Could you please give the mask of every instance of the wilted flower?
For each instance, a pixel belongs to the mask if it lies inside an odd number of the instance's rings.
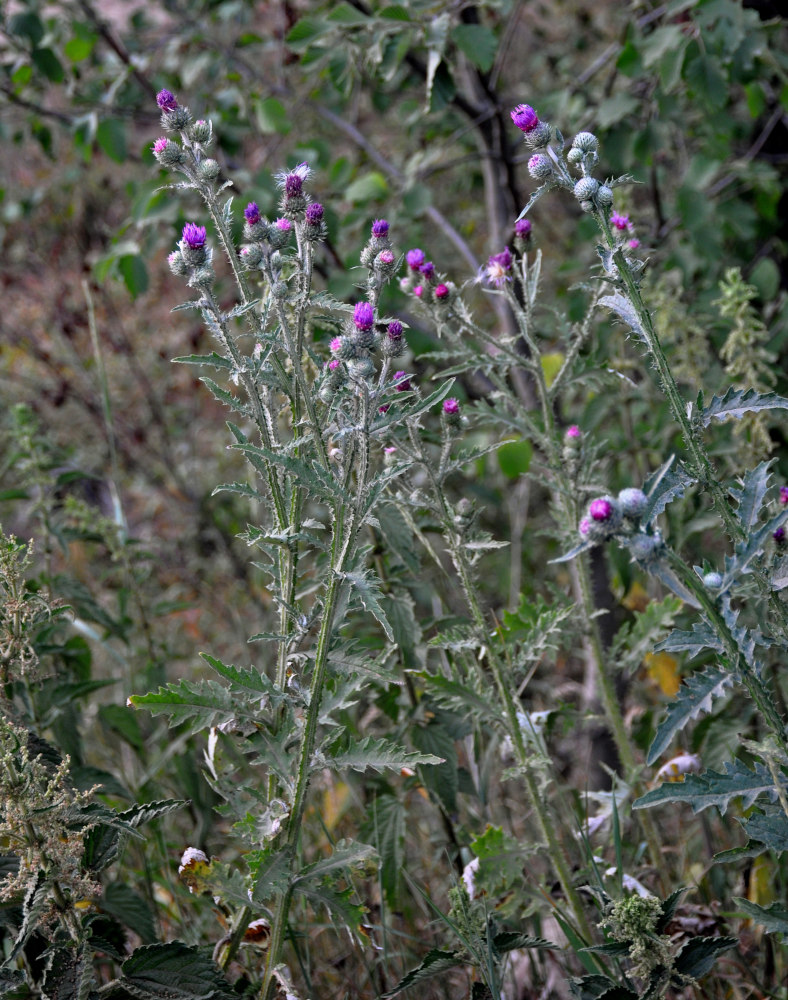
[[[487,266],[484,270],[484,275],[489,283],[497,287],[501,287],[506,281],[511,280],[510,272],[513,260],[509,247],[505,247],[503,251],[489,257]]]
[[[276,181],[278,186],[285,191],[287,197],[299,196],[302,192],[303,183],[307,180],[311,172],[309,165],[303,161],[290,171],[281,171],[276,174]]]

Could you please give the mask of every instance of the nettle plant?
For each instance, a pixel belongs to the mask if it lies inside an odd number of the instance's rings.
[[[157,95],[165,133],[152,145],[158,163],[181,176],[172,187],[202,200],[168,263],[196,294],[178,309],[197,309],[215,345],[212,353],[175,359],[210,371],[201,381],[231,412],[232,447],[248,462],[248,476],[216,488],[249,499],[254,519],[242,536],[271,596],[271,621],[255,635],[265,666],[232,666],[205,652],[209,677],[183,680],[129,700],[205,741],[205,777],[220,799],[220,857],[190,844],[178,871],[203,917],[206,940],[144,942],[129,958],[102,925],[101,878],[142,821],[178,808],[173,800],[119,813],[97,800],[98,789],[72,789],[64,762],[36,756],[35,717],[15,714],[9,697],[1,739],[8,847],[19,858],[5,889],[22,894],[15,940],[0,979],[9,995],[218,998],[317,995],[335,987],[312,978],[310,929],[325,911],[356,948],[359,992],[391,996],[445,973],[474,998],[516,995],[518,975],[545,986],[554,957],[569,944],[563,969],[575,997],[657,997],[695,984],[738,939],[712,932],[718,923],[679,920],[683,894],[650,808],[672,802],[725,811],[740,799],[747,845],[716,860],[782,852],[788,842],[787,751],[780,692],[768,674],[786,643],[784,526],[788,519],[788,490],[773,498],[770,462],[764,461],[726,487],[712,464],[703,433],[723,419],[788,407],[783,398],[744,387],[687,403],[677,385],[640,291],[644,267],[627,217],[614,210],[614,189],[630,180],[600,181],[598,141],[582,131],[567,149],[561,135],[524,104],[511,113],[532,152],[527,169],[541,184],[514,227],[513,243],[492,256],[476,281],[458,288],[415,248],[399,254],[386,221],[376,220],[360,257],[358,301],[346,304],[313,287],[316,248],[327,236],[322,205],[311,199],[306,163],[279,174],[280,218],[268,220],[249,202],[238,246],[232,198],[210,151],[214,132],[165,90]],[[602,309],[622,320],[656,374],[684,447],[645,478],[614,495],[605,492],[602,452],[567,415],[581,394],[614,378],[594,357],[590,341]],[[573,600],[558,586],[495,617],[485,597],[484,564],[504,544],[489,535],[465,487],[467,470],[513,435],[531,443],[539,465],[531,475],[548,497],[559,572],[568,574]],[[600,226],[600,269],[581,322],[556,324],[563,337],[560,365],[549,368],[539,290],[541,255],[531,249],[528,208],[553,189],[569,191]],[[566,789],[551,755],[551,716],[578,719],[565,708],[535,709],[528,686],[568,652],[584,664],[589,704],[598,700],[620,764],[611,792]],[[622,711],[616,681],[652,650],[703,655],[709,665],[688,677],[657,729],[645,763],[675,751],[659,775],[684,778],[647,788],[642,757]],[[590,558],[610,542],[623,548],[641,571],[669,590],[608,641],[602,633]],[[686,726],[739,688],[757,706],[757,723],[723,771],[698,772],[699,759],[676,744]],[[666,537],[665,510],[693,490],[707,498],[732,548],[721,565],[688,566]],[[423,392],[410,366],[405,325],[380,309],[384,287],[404,272],[399,285],[441,341],[426,361],[442,371],[439,388]],[[408,973],[396,935],[404,868],[416,899],[441,922],[445,940]],[[417,825],[426,812],[451,847],[448,905],[418,890],[415,875],[426,862],[404,836],[409,815]],[[352,831],[320,815],[339,773],[362,815]],[[468,305],[480,284],[500,302],[509,326],[493,334]],[[736,906],[774,933],[788,933],[785,910],[738,899]],[[42,967],[24,959],[37,919],[54,930]],[[484,399],[461,405],[451,380],[473,374],[485,382]],[[229,309],[219,293],[214,246],[219,246],[238,293]],[[747,297],[731,278],[727,300],[746,340]],[[24,677],[5,673],[5,690],[25,704]],[[416,616],[426,588],[432,618]],[[674,629],[684,605],[690,618]],[[605,829],[607,846],[592,842]]]

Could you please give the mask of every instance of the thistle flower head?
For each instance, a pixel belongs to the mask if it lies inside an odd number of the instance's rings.
[[[581,436],[581,431],[579,425],[573,424],[568,427],[564,435],[569,439],[579,439]]]
[[[536,153],[530,157],[528,164],[528,170],[531,177],[538,180],[545,179],[553,174],[553,167],[549,158],[543,154]]]
[[[420,299],[423,295],[424,289],[422,285],[418,285],[413,288],[413,294]]]
[[[610,520],[614,512],[614,507],[611,501],[604,497],[593,500],[589,506],[589,512],[590,516],[594,521],[603,522]]]
[[[435,267],[433,261],[426,261],[420,265],[419,270],[428,281],[435,277]]]
[[[514,226],[515,236],[520,238],[526,240],[530,237],[532,229],[532,224],[530,220],[523,218],[516,221]]]
[[[338,358],[333,358],[327,362],[327,367],[329,371],[336,371],[340,367],[341,363]]]
[[[413,270],[419,270],[425,259],[425,253],[419,248],[410,249],[406,254],[406,261],[409,267]]]
[[[308,205],[306,209],[305,215],[307,223],[313,225],[318,225],[323,219],[324,209],[322,204],[315,202]]]
[[[276,181],[278,186],[284,190],[286,197],[294,197],[300,195],[302,191],[303,184],[308,178],[311,172],[310,168],[306,162],[302,162],[290,171],[281,171],[276,174]]]
[[[526,134],[533,131],[539,124],[539,119],[535,110],[530,105],[521,104],[511,110],[510,114],[512,120],[516,127]]]
[[[361,331],[367,331],[372,328],[374,321],[374,309],[371,303],[365,301],[357,303],[354,308],[353,321],[356,328]]]
[[[187,246],[193,249],[204,247],[206,240],[206,228],[193,223],[186,223],[183,228],[182,235],[182,239]]]
[[[388,235],[389,227],[388,221],[384,219],[378,219],[373,222],[371,230],[372,237],[376,239],[383,239]]]
[[[403,326],[399,321],[395,320],[388,325],[386,333],[388,338],[391,340],[400,340],[403,333]]]
[[[636,238],[633,238],[628,241],[628,247],[633,250],[637,249],[640,245],[640,241]]]
[[[773,537],[776,543],[781,543],[785,540],[786,530],[784,527],[780,526],[773,533]]]
[[[438,301],[442,301],[448,298],[450,290],[446,284],[440,283],[435,287],[434,292],[434,296]]]
[[[513,260],[512,255],[508,247],[505,247],[503,251],[489,257],[487,266],[484,270],[484,275],[487,281],[496,287],[501,287],[506,281],[511,280],[510,272]]]
[[[156,96],[156,102],[161,111],[174,111],[179,107],[178,103],[173,93],[166,89],[162,89]]]
[[[281,217],[275,220],[274,226],[283,233],[289,233],[292,229],[292,224],[289,219]]]
[[[155,140],[152,149],[153,153],[156,155],[163,153],[170,141],[165,137],[160,137]]]
[[[448,398],[443,401],[443,412],[448,415],[459,415],[460,407],[459,401],[455,398]]]
[[[251,225],[253,225],[259,222],[261,218],[258,205],[254,202],[249,202],[244,211],[244,216],[247,222]]]
[[[627,231],[631,230],[631,223],[628,215],[623,215],[616,212],[613,212],[610,218],[611,225],[616,229],[620,231]]]
[[[331,351],[335,353],[341,349],[342,345],[342,339],[338,336],[333,338],[330,342],[329,346]]]

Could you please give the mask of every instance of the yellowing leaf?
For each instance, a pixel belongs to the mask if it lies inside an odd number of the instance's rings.
[[[554,352],[541,355],[540,359],[546,383],[549,388],[558,373],[565,359],[563,353],[559,352]]]
[[[751,867],[747,897],[750,902],[763,906],[767,906],[775,900],[774,888],[776,876],[769,855],[765,854],[754,859]]]
[[[347,808],[350,797],[350,788],[346,783],[340,781],[327,788],[324,793],[321,810],[322,821],[329,832],[333,831]]]
[[[644,661],[650,678],[657,682],[663,693],[668,696],[673,696],[677,694],[681,683],[678,671],[678,661],[668,653],[660,652],[659,653],[647,654]]]
[[[643,612],[648,604],[650,600],[646,591],[642,585],[636,580],[621,601],[622,605],[629,611],[634,611]]]

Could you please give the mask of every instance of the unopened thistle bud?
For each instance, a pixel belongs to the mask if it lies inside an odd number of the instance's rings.
[[[614,501],[609,497],[601,497],[590,502],[588,513],[592,520],[599,522],[608,522],[613,518],[615,509]]]
[[[639,532],[631,536],[627,541],[627,545],[632,556],[639,562],[648,564],[663,548],[664,543],[661,535],[658,531],[651,535],[643,532]]]
[[[210,144],[213,138],[211,122],[201,119],[196,121],[189,127],[188,132],[189,137],[192,141],[204,146]]]
[[[585,157],[583,153],[580,149],[572,148],[567,152],[567,161],[571,164],[576,165],[581,163]]]
[[[183,256],[180,250],[174,250],[168,257],[168,263],[173,274],[180,276],[184,276],[190,273],[190,267],[183,258]]]
[[[585,131],[577,134],[574,138],[572,144],[572,148],[580,150],[581,153],[592,152],[597,152],[599,144],[597,137],[589,132]]]
[[[384,278],[389,278],[394,274],[396,258],[392,250],[384,249],[374,258],[374,270]]]
[[[577,200],[582,203],[592,201],[595,197],[599,188],[599,183],[595,178],[585,177],[577,181],[574,187],[574,194]]]
[[[213,180],[218,177],[220,170],[219,164],[215,159],[207,158],[200,162],[198,169],[200,177],[207,180]]]
[[[388,242],[389,224],[387,220],[383,219],[378,219],[373,222],[371,229],[371,235],[374,240]]]
[[[551,162],[547,156],[538,153],[531,156],[528,162],[528,169],[532,178],[539,180],[545,179],[551,176],[553,172],[553,167]]]
[[[628,488],[620,491],[618,495],[618,501],[622,512],[625,516],[633,518],[639,518],[646,510],[648,503],[648,499],[646,495],[642,490],[635,488]]]
[[[348,336],[342,336],[333,339],[330,345],[332,352],[340,359],[344,361],[349,361],[355,359],[359,353],[356,344]]]
[[[419,266],[419,271],[430,284],[433,284],[435,280],[435,267],[433,261],[426,261]]]
[[[613,205],[614,195],[613,190],[608,186],[603,184],[599,188],[596,195],[596,201],[599,206],[603,208],[608,208]]]
[[[617,502],[612,496],[604,496],[592,500],[587,509],[587,517],[590,523],[590,532],[589,537],[601,539],[611,534],[619,527],[621,520],[621,513]]]
[[[177,131],[185,129],[191,124],[192,119],[188,109],[181,107],[170,90],[163,89],[157,94],[156,102],[162,113],[161,119],[162,127],[169,131]]]
[[[723,581],[723,576],[717,572],[710,572],[704,575],[703,580],[704,585],[709,589],[718,590],[722,587]]]
[[[324,214],[324,209],[322,204],[316,202],[307,205],[305,212],[305,233],[306,239],[314,242],[325,238],[326,230],[325,224],[323,220]]]
[[[264,255],[263,249],[257,244],[253,244],[242,249],[240,255],[241,262],[246,268],[251,270],[259,267]]]
[[[189,284],[203,289],[207,289],[211,288],[215,280],[215,274],[210,266],[205,266],[196,270],[193,275]]]
[[[449,300],[450,294],[450,289],[445,283],[439,283],[435,288],[433,293],[436,301],[439,303],[445,304]]]
[[[354,359],[348,362],[348,370],[351,377],[357,380],[365,380],[374,376],[376,371],[374,363],[370,357],[366,355]]]
[[[416,285],[412,291],[414,296],[418,298],[422,298],[424,291],[424,287],[421,285]]]
[[[280,280],[273,283],[271,291],[274,297],[281,300],[287,297],[289,289],[286,281]]]

